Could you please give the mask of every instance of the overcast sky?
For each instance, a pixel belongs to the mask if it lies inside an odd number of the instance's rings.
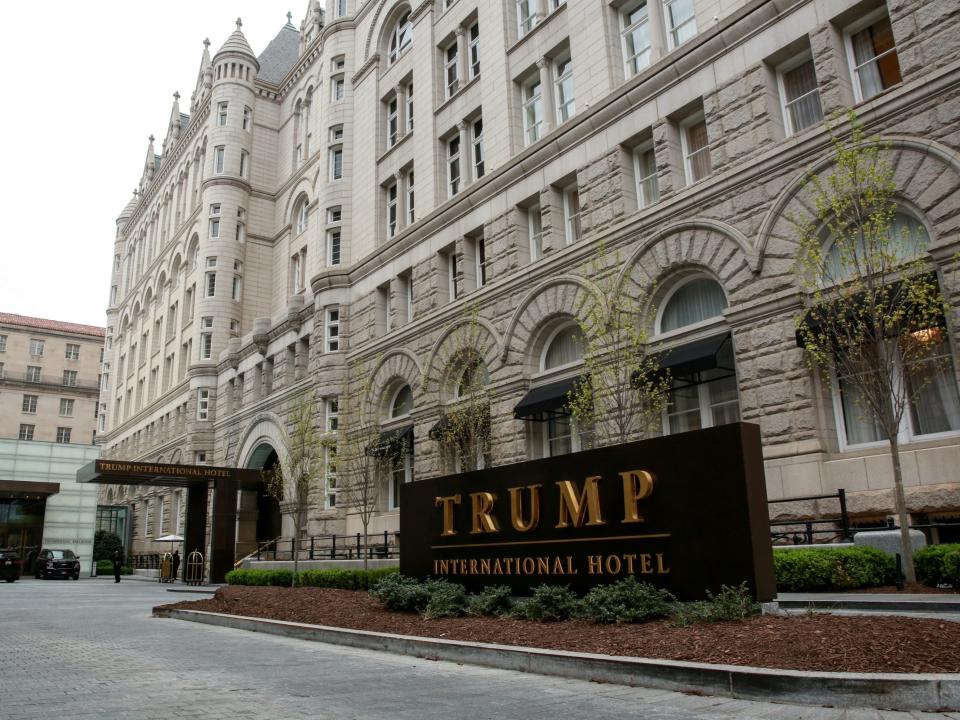
[[[159,154],[175,90],[181,94],[181,111],[188,112],[206,36],[210,39],[212,56],[234,29],[237,16],[243,18],[242,30],[257,55],[285,24],[288,9],[297,28],[306,12],[307,0],[166,0],[162,4],[136,0],[101,0],[80,3],[61,1],[48,4],[0,2],[0,64],[8,75],[0,122],[0,312],[104,326],[116,218],[128,201],[141,176],[149,135],[154,133]]]

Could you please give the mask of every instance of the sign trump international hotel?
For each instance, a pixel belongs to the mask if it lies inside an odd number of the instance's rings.
[[[542,583],[562,584],[580,590],[632,576],[670,590],[681,599],[699,599],[708,591],[746,581],[758,600],[772,599],[775,591],[759,428],[749,423],[736,424],[407,484],[401,488],[401,572],[414,576],[446,578],[476,590],[486,585],[505,584],[522,593]]]

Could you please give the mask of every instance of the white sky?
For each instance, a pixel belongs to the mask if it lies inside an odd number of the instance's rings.
[[[254,52],[259,54],[285,23],[288,9],[297,28],[306,12],[307,0],[166,0],[161,4],[140,0],[96,0],[92,2],[61,2],[51,4],[0,2],[0,64],[7,74],[7,86],[0,110],[0,312],[104,326],[116,218],[128,201],[141,176],[149,135],[156,135],[155,150],[160,153],[175,90],[179,91],[181,112],[188,112],[203,49],[202,40],[209,36],[213,56],[242,17],[243,31]]]

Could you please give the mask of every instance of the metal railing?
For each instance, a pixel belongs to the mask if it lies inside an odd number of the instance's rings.
[[[852,536],[846,502],[845,490],[841,488],[835,494],[814,495],[768,500],[768,505],[784,503],[837,499],[839,503],[839,512],[837,516],[805,520],[778,520],[769,522],[772,542],[775,546],[778,542],[793,544],[814,544],[817,540],[817,536],[828,536],[822,542],[838,541],[843,542],[852,542]]]
[[[399,557],[399,532],[384,531],[383,533],[365,535],[358,533],[351,535],[324,535],[302,538],[295,549],[295,539],[278,539],[259,546],[255,554],[248,557],[258,560],[293,560],[295,550],[299,560],[350,559],[391,559]]]

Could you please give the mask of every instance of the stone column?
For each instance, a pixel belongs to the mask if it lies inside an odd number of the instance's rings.
[[[470,147],[468,125],[465,121],[461,121],[456,124],[459,133],[460,151],[460,184],[462,189],[470,183],[471,179],[471,173],[469,172],[470,160]]]
[[[457,48],[457,67],[459,86],[462,89],[469,79],[468,70],[468,50],[465,30],[462,26],[458,26],[455,31]]]
[[[397,201],[396,205],[397,219],[397,228],[396,232],[398,233],[406,226],[405,197],[405,173],[397,171],[393,176],[397,191]]]
[[[539,71],[541,91],[541,100],[543,108],[542,115],[543,119],[540,136],[541,138],[550,133],[555,125],[555,121],[556,111],[554,105],[554,95],[550,67],[552,63],[549,58],[543,56],[538,59],[536,63]]]
[[[651,65],[656,62],[668,52],[665,34],[665,25],[662,6],[660,0],[654,0],[646,5],[648,13],[648,35],[651,43],[650,60]]]

